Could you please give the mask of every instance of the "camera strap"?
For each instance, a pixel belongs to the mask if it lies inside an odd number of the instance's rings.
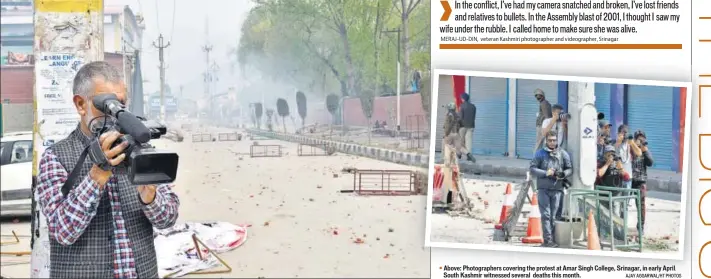
[[[66,197],[69,192],[74,186],[76,179],[78,176],[85,161],[90,149],[91,145],[88,145],[82,152],[76,164],[70,173],[65,182],[62,186],[61,190],[62,194]]]

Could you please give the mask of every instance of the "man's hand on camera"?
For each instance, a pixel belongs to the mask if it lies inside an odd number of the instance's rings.
[[[157,186],[155,185],[139,185],[141,186],[137,186],[138,193],[141,200],[144,204],[151,204],[154,200],[155,199]]]
[[[554,112],[552,115],[552,120],[553,122],[557,122],[560,118],[560,117],[559,113]]]
[[[124,161],[126,156],[123,152],[129,143],[125,142],[112,148],[111,147],[118,138],[123,135],[115,131],[111,131],[101,135],[98,140],[102,151],[108,165],[112,167],[117,165]],[[90,171],[90,176],[102,187],[104,186],[112,174],[112,171],[95,164]]]
[[[618,160],[616,163],[617,170],[618,169],[623,169],[623,167],[622,162]]]
[[[124,152],[125,148],[128,146],[128,142],[124,142],[112,148],[111,147],[117,139],[123,135],[115,131],[113,131],[106,133],[102,134],[99,138],[99,143],[101,144],[102,150],[108,161],[111,166],[115,166],[119,164],[124,160],[126,156]]]

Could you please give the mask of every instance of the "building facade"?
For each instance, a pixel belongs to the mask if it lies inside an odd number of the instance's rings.
[[[528,159],[532,157],[536,134],[535,122],[539,107],[533,92],[539,88],[545,92],[546,98],[551,104],[561,104],[567,111],[568,103],[568,81],[534,80],[499,78],[452,76],[441,76],[438,100],[439,105],[455,102],[455,97],[464,92],[470,93],[470,101],[477,106],[477,117],[475,133],[473,139],[473,153],[478,155],[501,156]],[[595,83],[595,105],[613,125],[613,137],[617,135],[616,128],[622,124],[628,124],[631,133],[640,129],[646,132],[651,151],[655,160],[653,168],[678,172],[682,171],[686,88]],[[445,109],[438,109],[438,127],[442,127]],[[441,142],[435,145],[440,148]]]
[[[32,101],[33,60],[33,41],[34,33],[32,0],[17,0],[13,1],[3,0],[0,3],[0,15],[2,19],[0,25],[0,61],[2,72],[2,80],[3,104],[28,103]],[[104,17],[104,34],[105,60],[121,70],[130,88],[133,65],[132,60],[136,51],[140,51],[142,42],[142,32],[144,28],[140,16],[136,17],[128,6],[106,6]]]
[[[33,0],[0,0],[0,86],[2,109],[1,121],[5,124],[2,132],[30,130],[32,126],[33,109],[32,105],[34,80],[33,66],[34,62],[33,53],[34,28],[33,21]],[[141,17],[135,15],[128,6],[106,6],[104,14],[104,41],[105,51],[104,60],[118,68],[122,73],[128,89],[132,90],[133,78],[135,69],[134,56],[141,51],[143,25]]]

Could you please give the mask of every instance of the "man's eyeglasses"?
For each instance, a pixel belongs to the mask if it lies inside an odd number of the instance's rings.
[[[557,142],[557,139],[548,139],[545,141],[550,142]]]

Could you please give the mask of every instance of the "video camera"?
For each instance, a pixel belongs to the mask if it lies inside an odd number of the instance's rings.
[[[106,115],[113,117],[117,125],[107,125],[95,133],[100,134],[111,131],[117,131],[123,135],[113,143],[112,148],[127,141],[128,145],[124,151],[126,158],[118,167],[126,169],[130,181],[135,185],[147,185],[173,182],[176,178],[179,158],[177,153],[159,150],[147,143],[152,139],[157,139],[166,134],[166,127],[154,121],[147,120],[133,114],[118,100],[114,94],[99,94],[92,98],[92,102],[95,107]]]

